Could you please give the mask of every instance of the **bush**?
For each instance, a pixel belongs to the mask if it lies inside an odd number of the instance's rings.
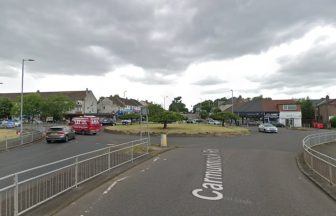
[[[336,128],[336,116],[335,116],[331,118],[330,121],[332,127],[335,128]]]

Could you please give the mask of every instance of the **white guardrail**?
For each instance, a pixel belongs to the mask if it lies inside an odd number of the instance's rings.
[[[303,139],[303,143],[304,153],[303,153],[306,164],[316,173],[331,184],[333,185],[336,184],[336,159],[313,149],[313,147],[318,145],[336,142],[336,132],[327,132],[329,133],[313,134],[308,136]]]
[[[148,154],[149,142],[148,138],[137,140],[112,146],[67,158],[54,162],[26,170],[0,178],[0,216],[15,216],[20,215],[44,203],[65,192],[77,187],[79,185],[108,171],[133,161]]]
[[[0,151],[7,150],[11,148],[17,147],[21,145],[23,144],[31,143],[38,140],[42,139],[44,137],[44,133],[40,131],[31,131],[33,132],[28,132],[23,134],[22,137],[22,144],[21,143],[21,137],[19,136],[18,136],[14,138],[9,138],[5,137],[5,138],[0,140]]]

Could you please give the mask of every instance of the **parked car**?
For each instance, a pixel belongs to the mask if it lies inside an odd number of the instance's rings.
[[[193,120],[191,119],[189,119],[185,122],[188,124],[192,124],[193,122]]]
[[[15,123],[16,122],[12,120],[8,120],[6,124],[6,128],[15,128],[16,127]]]
[[[285,127],[285,125],[279,122],[272,122],[270,123],[276,127],[282,127],[280,128]]]
[[[277,127],[276,127],[273,125],[269,123],[263,123],[265,124],[260,124],[258,127],[258,131],[260,132],[273,133],[277,133],[278,131]]]
[[[75,139],[75,133],[70,127],[66,126],[52,126],[54,127],[50,127],[49,129],[46,133],[46,141],[49,143],[55,141],[62,141],[67,142],[72,139]]]
[[[21,125],[21,121],[19,120],[14,120],[15,127],[20,127]]]
[[[116,122],[111,118],[105,118],[101,120],[102,125],[113,125],[111,126],[116,125]]]
[[[100,122],[99,123],[99,118],[94,116],[86,116],[82,117],[79,117],[73,118],[71,123],[69,124],[71,125],[73,130],[77,133],[83,134],[96,134],[101,131],[102,126]]]
[[[221,122],[217,120],[209,119],[208,122],[208,124],[215,125],[221,125]]]
[[[133,122],[129,119],[126,119],[121,121],[122,125],[127,125],[132,123]]]

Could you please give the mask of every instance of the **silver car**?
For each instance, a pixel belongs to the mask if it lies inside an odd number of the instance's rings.
[[[46,141],[49,143],[55,141],[62,141],[67,142],[71,139],[75,139],[75,133],[70,127],[66,126],[52,126],[54,127],[50,127],[46,134]]]
[[[263,123],[265,124],[260,124],[258,127],[258,131],[260,132],[273,133],[277,133],[278,131],[278,129],[273,125],[269,123]]]

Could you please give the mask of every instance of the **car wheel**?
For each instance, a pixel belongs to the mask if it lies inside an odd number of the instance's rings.
[[[81,135],[85,135],[85,131],[83,129],[81,132]]]
[[[65,136],[65,140],[63,141],[68,142],[69,140],[68,136]]]
[[[51,141],[50,140],[46,140],[47,143],[51,143]]]

